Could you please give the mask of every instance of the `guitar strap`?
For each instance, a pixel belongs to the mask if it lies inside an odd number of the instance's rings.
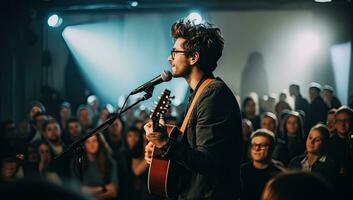
[[[185,131],[190,118],[195,105],[199,97],[202,93],[206,86],[213,82],[215,79],[210,78],[208,79],[207,79],[201,84],[196,93],[192,101],[190,106],[189,107],[186,115],[183,121],[182,125],[179,130],[181,132],[181,136],[183,135]]]

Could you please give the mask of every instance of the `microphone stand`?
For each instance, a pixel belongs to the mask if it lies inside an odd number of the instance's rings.
[[[128,110],[143,101],[147,100],[152,97],[154,87],[150,87],[144,91],[147,93],[142,97],[138,98],[137,101],[132,104],[126,108],[122,107],[120,111],[118,112],[113,116],[91,131],[87,134],[80,138],[76,141],[71,144],[68,148],[56,157],[55,156],[55,160],[59,160],[70,152],[73,151],[74,156],[75,164],[78,163],[78,176],[80,181],[82,182],[83,180],[83,151],[84,153],[83,145],[84,141],[90,137],[94,134],[101,132],[102,132],[108,128],[115,120]],[[128,97],[126,100],[127,101]]]

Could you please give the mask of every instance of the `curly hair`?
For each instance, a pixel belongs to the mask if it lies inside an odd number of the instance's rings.
[[[204,23],[196,24],[188,18],[182,18],[173,24],[171,28],[171,34],[174,39],[183,38],[187,40],[183,43],[183,47],[186,51],[185,55],[190,56],[197,52],[199,53],[200,57],[198,61],[197,65],[203,72],[208,73],[213,72],[217,66],[217,62],[222,55],[224,44],[224,40],[222,36],[219,28],[215,27],[209,23]]]

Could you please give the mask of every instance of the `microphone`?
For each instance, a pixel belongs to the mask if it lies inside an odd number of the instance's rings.
[[[151,80],[140,86],[131,92],[130,95],[132,95],[140,92],[145,91],[150,88],[163,82],[167,82],[171,80],[172,78],[172,73],[169,71],[165,70],[159,75]]]

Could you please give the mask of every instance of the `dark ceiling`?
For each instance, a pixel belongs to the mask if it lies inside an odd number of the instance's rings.
[[[139,0],[137,8],[131,7],[130,2],[132,1],[120,0],[30,0],[32,8],[37,9],[65,11],[80,11],[123,10],[160,10],[160,11],[172,9],[187,9],[191,7],[205,9],[237,9],[241,10],[248,9],[291,9],[310,8],[318,4],[327,6],[347,4],[351,4],[352,0],[333,0],[329,3],[318,3],[313,0]]]

